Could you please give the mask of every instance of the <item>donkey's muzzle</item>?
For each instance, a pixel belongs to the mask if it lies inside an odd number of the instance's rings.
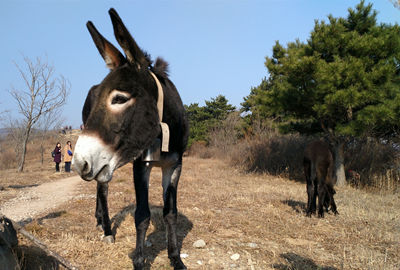
[[[75,151],[73,158],[72,163],[74,169],[81,177],[83,180],[90,181],[94,179],[102,183],[110,181],[112,178],[113,172],[116,168],[118,161],[118,156],[114,152],[110,151],[108,147],[102,143],[102,141],[96,137],[88,135],[81,135],[78,139],[76,144]]]

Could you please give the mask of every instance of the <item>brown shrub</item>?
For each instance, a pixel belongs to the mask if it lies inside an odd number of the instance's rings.
[[[276,134],[271,134],[267,137],[255,139],[247,139],[242,141],[234,147],[230,159],[231,164],[238,167],[247,172],[265,172],[274,175],[284,175],[293,179],[303,179],[303,172],[302,163],[304,147],[309,139],[298,135],[280,135]]]
[[[207,143],[203,141],[198,141],[193,143],[189,149],[188,148],[187,155],[192,156],[193,156],[205,159],[208,158],[210,158],[214,155],[212,154],[213,150],[209,147],[207,147]]]
[[[349,170],[357,172],[360,176],[359,178],[349,177],[348,179],[350,184],[357,187],[370,187],[380,189],[397,191],[400,186],[400,150],[397,145],[386,141],[367,139],[355,139],[348,143],[345,152],[345,160],[346,174],[349,175]]]
[[[272,132],[267,136],[260,137],[243,140],[231,147],[229,159],[232,165],[236,166],[246,172],[258,172],[285,176],[297,180],[304,180],[303,165],[303,153],[305,145],[315,138],[296,135],[280,135],[277,133]],[[345,162],[346,174],[348,183],[356,187],[380,190],[396,191],[400,190],[400,167],[399,148],[394,144],[384,143],[374,140],[353,140],[345,147]],[[359,177],[352,177],[348,170],[353,170],[352,174],[359,174]]]
[[[13,149],[9,148],[5,149],[0,153],[0,170],[3,170],[13,168],[17,166],[16,157],[15,151]]]
[[[210,131],[209,138],[209,143],[212,148],[218,149],[215,154],[219,157],[223,157],[230,154],[233,145],[236,145],[239,140],[242,136],[241,132],[242,118],[240,117],[240,113],[235,111],[229,114],[226,119],[222,121]]]
[[[223,158],[229,161],[231,165],[235,166],[246,172],[251,172],[268,173],[274,175],[282,175],[296,179],[303,179],[303,171],[302,164],[303,152],[305,145],[310,139],[306,137],[298,135],[282,135],[275,129],[271,121],[265,121],[255,120],[250,127],[246,127],[251,135],[244,136],[243,131],[243,120],[238,112],[233,112],[223,121],[210,132],[210,141],[208,146],[204,143],[200,142],[196,143],[190,150],[191,155],[195,154],[198,157],[208,158],[212,157]]]
[[[241,138],[240,129],[241,124],[240,115],[233,113],[210,133],[210,147],[206,147],[206,143],[197,145],[194,147],[197,156],[225,158],[233,165],[246,172],[255,172],[286,176],[292,179],[304,180],[303,165],[303,154],[305,145],[316,138],[297,135],[281,135],[270,122],[255,122],[251,127],[252,135],[246,138]],[[345,147],[345,164],[347,180],[351,185],[363,188],[367,187],[382,190],[396,191],[400,189],[400,149],[397,144],[382,140],[364,139],[352,139]],[[354,173],[349,173],[350,169]]]

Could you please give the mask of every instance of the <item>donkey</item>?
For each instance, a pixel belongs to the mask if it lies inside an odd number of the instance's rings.
[[[188,141],[188,122],[181,99],[174,85],[168,78],[168,64],[159,57],[153,65],[149,55],[140,49],[115,10],[111,8],[109,11],[116,39],[125,53],[125,56],[98,32],[92,22],[87,22],[87,27],[98,50],[111,71],[100,84],[94,86],[90,89],[84,104],[82,114],[84,129],[77,141],[72,163],[75,169],[84,180],[90,181],[94,179],[97,181],[97,198],[95,218],[104,231],[104,239],[109,242],[114,242],[107,205],[108,185],[112,178],[114,170],[133,160],[133,172],[136,197],[136,209],[134,214],[137,237],[133,261],[135,269],[143,269],[145,265],[143,250],[146,233],[150,220],[150,212],[148,200],[149,178],[153,166],[162,167],[163,215],[167,230],[168,257],[174,269],[187,269],[180,258],[180,252],[177,241],[177,189],[182,167],[182,157]],[[143,154],[151,152],[150,156]]]
[[[306,176],[308,200],[306,214],[309,218],[316,210],[316,199],[318,195],[318,217],[324,217],[324,205],[328,210],[329,204],[334,214],[337,215],[338,213],[333,196],[336,193],[333,187],[336,179],[333,175],[333,157],[329,147],[328,143],[321,141],[315,141],[306,146],[304,153],[304,157],[303,161],[305,177]]]

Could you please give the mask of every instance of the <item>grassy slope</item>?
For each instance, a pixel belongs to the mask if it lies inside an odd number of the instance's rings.
[[[184,161],[184,166],[178,193],[179,223],[182,227],[178,232],[183,241],[182,252],[189,255],[183,262],[191,269],[400,269],[400,211],[400,195],[372,194],[350,188],[339,188],[335,196],[340,215],[336,217],[330,214],[324,219],[306,218],[304,214],[306,195],[304,184],[265,175],[243,175],[219,160],[188,157]],[[95,182],[84,183],[81,193],[71,203],[56,210],[53,214],[31,224],[27,227],[51,248],[83,269],[132,269],[131,256],[135,246],[135,234],[133,215],[135,199],[132,182],[132,165],[128,164],[116,172],[115,176],[110,186],[110,215],[114,219],[113,227],[116,232],[116,244],[105,244],[100,241],[101,233],[95,230],[95,220],[93,216],[95,205]],[[146,252],[152,269],[170,269],[165,246],[165,229],[162,222],[160,170],[155,168],[152,174],[150,190],[150,199],[152,207],[152,223],[148,232],[148,238],[152,245]],[[197,239],[203,239],[208,244],[203,249],[197,249],[192,246]],[[230,258],[233,253],[241,254],[239,260],[234,261]],[[28,244],[25,240],[21,239],[22,243]]]

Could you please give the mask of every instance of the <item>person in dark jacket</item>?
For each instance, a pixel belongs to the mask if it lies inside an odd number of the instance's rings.
[[[58,142],[56,145],[55,149],[54,150],[54,161],[56,164],[55,169],[56,167],[56,172],[60,172],[60,170],[59,165],[61,161],[61,144]]]

